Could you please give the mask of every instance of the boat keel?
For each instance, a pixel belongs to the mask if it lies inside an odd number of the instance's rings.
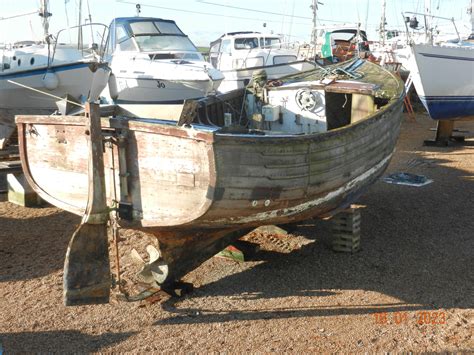
[[[189,272],[195,269],[204,262],[212,257],[238,239],[249,233],[253,228],[240,230],[207,230],[188,232],[164,232],[152,233],[158,238],[162,257],[168,266],[168,277],[159,285],[164,289],[168,288],[174,284]]]

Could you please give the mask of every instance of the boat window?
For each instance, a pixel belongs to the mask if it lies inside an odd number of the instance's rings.
[[[158,28],[161,33],[166,34],[176,34],[183,35],[183,32],[179,29],[175,23],[167,22],[154,22],[155,24]]]
[[[116,25],[116,39],[117,43],[119,43],[129,38],[129,36],[125,29],[122,25],[118,25],[117,27]]]
[[[234,48],[238,50],[245,49],[250,49],[257,48],[259,45],[258,38],[237,38],[235,39]]]
[[[395,37],[398,37],[400,35],[399,31],[395,30],[390,30],[386,32],[387,39],[391,39]]]
[[[134,44],[132,39],[130,38],[128,38],[123,41],[119,43],[119,46],[122,51],[135,51],[136,49],[135,45]]]
[[[146,35],[171,34],[176,35],[184,35],[182,31],[178,28],[176,24],[172,22],[158,21],[138,21],[134,22],[129,23],[133,33],[133,34],[137,36]]]
[[[260,47],[265,48],[280,48],[281,46],[281,42],[280,38],[260,38]]]
[[[132,51],[136,50],[136,48],[132,38],[129,35],[123,25],[119,25],[117,26],[116,27],[116,42],[119,47],[121,51]]]
[[[130,26],[132,30],[133,34],[137,35],[150,34],[159,34],[158,28],[156,27],[152,21],[137,21],[139,22],[134,22],[130,23]]]
[[[220,47],[221,42],[220,41],[216,43],[210,47],[209,53],[212,55],[212,54],[216,54],[219,53]]]
[[[167,35],[141,35],[136,37],[136,41],[141,51],[161,51],[165,50],[170,51],[198,51],[194,45],[188,38],[183,36]]]
[[[277,65],[278,64],[283,64],[293,62],[297,60],[296,56],[288,55],[278,55],[280,56],[275,56],[273,59],[273,64]]]
[[[220,51],[223,53],[231,53],[231,40],[229,39],[225,39],[227,40],[223,40],[222,42]]]

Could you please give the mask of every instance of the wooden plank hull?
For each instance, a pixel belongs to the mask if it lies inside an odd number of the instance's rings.
[[[384,171],[393,152],[400,128],[401,106],[400,101],[387,110],[365,121],[341,129],[320,134],[281,137],[222,134],[210,131],[204,132],[147,122],[107,119],[102,121],[105,133],[115,127],[128,135],[126,144],[129,194],[128,201],[133,207],[133,219],[121,221],[125,226],[151,228],[156,230],[168,228],[190,230],[197,228],[243,228],[265,224],[279,224],[328,214],[333,210],[348,203]],[[80,117],[43,118],[41,123],[32,117],[25,116],[19,119],[20,141],[23,166],[32,186],[45,200],[75,214],[82,215],[87,202],[87,156],[85,128]],[[106,151],[106,177],[110,205],[114,199],[113,190],[120,190],[117,166],[117,154]]]
[[[159,239],[162,256],[170,270],[167,280],[177,279],[253,228],[262,225],[287,223],[314,217],[329,216],[352,202],[383,173],[392,156],[400,129],[403,98],[403,85],[395,82],[401,89],[365,119],[358,114],[352,123],[325,132],[299,135],[291,134],[256,134],[252,130],[231,131],[212,125],[177,126],[175,122],[156,120],[121,118],[102,118],[102,132],[105,144],[104,156],[106,188],[109,206],[118,207],[119,226],[140,229],[152,233]],[[17,120],[23,169],[31,185],[41,197],[52,204],[76,214],[83,215],[88,201],[87,131],[84,117],[64,116],[19,116]],[[353,84],[344,83],[331,89],[344,97],[344,90],[353,90]],[[371,88],[365,85],[360,87],[359,95],[365,95]]]

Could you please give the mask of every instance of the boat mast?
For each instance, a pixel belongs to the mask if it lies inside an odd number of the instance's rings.
[[[314,55],[316,55],[317,34],[317,14],[318,4],[318,0],[312,0],[312,5],[309,7],[312,9],[313,19],[312,18],[313,24],[311,38],[311,43],[313,47]]]
[[[431,15],[431,0],[425,0],[425,12],[424,10],[425,16],[424,15],[425,23],[425,32],[426,42],[430,44],[434,43],[433,42],[433,34],[431,24],[432,20]]]
[[[470,40],[474,40],[474,0],[471,0],[471,4],[469,10],[471,17],[471,33],[469,37],[467,38]]]
[[[48,44],[49,42],[49,17],[53,15],[49,12],[49,4],[48,0],[41,0],[41,2],[39,14],[42,18],[42,23],[44,34],[44,39]]]
[[[79,4],[78,23],[78,50],[81,49],[82,44],[83,40],[83,36],[81,24],[82,20],[82,0],[79,0]]]
[[[383,0],[382,3],[382,12],[380,26],[379,30],[380,42],[383,47],[385,44],[386,35],[385,31],[386,15],[386,0]]]

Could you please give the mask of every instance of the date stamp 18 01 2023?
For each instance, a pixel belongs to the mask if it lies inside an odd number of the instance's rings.
[[[393,324],[397,325],[406,324],[412,320],[419,325],[446,325],[446,312],[439,310],[437,311],[418,311],[414,313],[414,317],[409,316],[408,312],[381,312],[373,314],[374,318],[376,324],[385,325]]]

